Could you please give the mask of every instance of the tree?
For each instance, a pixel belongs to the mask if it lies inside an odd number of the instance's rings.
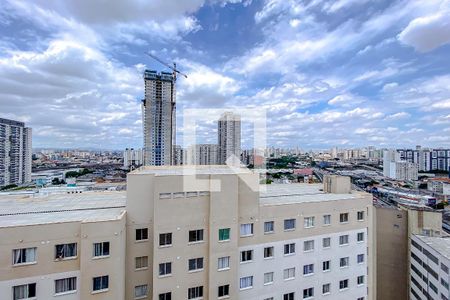
[[[59,179],[60,178],[53,178],[52,180],[52,184],[55,185],[60,185],[61,183]]]

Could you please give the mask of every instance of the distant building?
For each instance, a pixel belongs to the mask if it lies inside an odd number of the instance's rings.
[[[420,146],[416,146],[416,149],[398,149],[397,152],[399,152],[401,159],[410,162],[418,164],[419,171],[441,171],[450,172],[450,149],[436,148],[438,149],[427,149]]]
[[[383,176],[398,180],[418,180],[418,164],[414,163],[403,160],[400,159],[400,153],[395,150],[385,150],[383,157]]]
[[[435,193],[450,196],[450,178],[429,178],[431,179],[428,179],[427,189]]]
[[[126,148],[123,154],[124,166],[124,168],[137,167],[142,166],[144,158],[143,151],[144,150],[140,149]]]
[[[145,87],[145,98],[142,102],[144,140],[144,164],[157,166],[162,165],[169,165],[173,164],[173,152],[176,136],[176,101],[175,80],[172,73],[164,72],[158,73],[155,71],[146,70],[144,73]]]
[[[185,164],[185,160],[186,152],[180,145],[174,145],[173,149],[174,157],[173,165],[181,165]]]
[[[241,154],[241,120],[240,116],[231,112],[227,112],[222,115],[218,121],[218,163],[223,165],[227,163],[227,160],[232,164],[237,165],[240,163],[239,161]],[[233,160],[230,162],[229,159]]]
[[[218,162],[218,144],[197,144],[190,146],[187,150],[187,160],[186,164],[195,165],[216,165]]]
[[[32,132],[31,128],[25,127],[25,123],[12,120],[4,119],[0,118],[0,187],[12,184],[20,185],[24,183],[31,182],[32,152]]]

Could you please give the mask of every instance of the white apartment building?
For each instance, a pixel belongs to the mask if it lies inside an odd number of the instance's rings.
[[[31,182],[32,146],[32,129],[24,126],[26,125],[22,122],[0,118],[0,187],[12,184],[21,184]]]
[[[241,119],[240,115],[235,114],[231,112],[227,112],[222,115],[218,121],[218,164],[223,165],[227,163],[227,161],[233,165],[240,165],[241,145]]]
[[[400,159],[400,153],[395,150],[385,150],[383,156],[383,175],[392,179],[401,180],[418,180],[418,164],[403,160]]]
[[[450,267],[450,237],[435,237],[416,235],[411,235],[411,246],[410,259],[411,263],[410,268],[410,299],[439,299],[446,300],[450,299],[450,291],[449,287],[450,279],[449,271]]]
[[[141,166],[143,165],[144,155],[143,149],[140,149],[126,148],[123,154],[124,165],[124,168],[137,167]]]
[[[191,165],[216,165],[218,162],[218,144],[196,144],[188,147],[187,151],[186,164]]]

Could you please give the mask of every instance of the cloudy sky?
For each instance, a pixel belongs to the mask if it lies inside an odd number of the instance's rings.
[[[189,78],[177,80],[178,118],[186,108],[211,109],[258,109],[267,111],[267,143],[276,146],[299,146],[305,149],[366,146],[437,146],[450,147],[450,0],[260,0],[116,0],[112,1],[100,0],[0,0],[0,117],[23,120],[33,128],[34,147],[65,147],[118,149],[142,146],[142,137],[140,100],[143,96],[142,71],[146,68],[162,70],[162,66],[143,54],[148,50],[169,62],[175,60]],[[203,142],[215,142],[214,123],[198,127]],[[180,134],[184,131],[179,120]]]

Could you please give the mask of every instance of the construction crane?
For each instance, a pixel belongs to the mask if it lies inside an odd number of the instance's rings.
[[[185,78],[189,77],[187,75],[183,73],[178,70],[177,70],[175,61],[174,63],[173,61],[173,66],[170,65],[154,55],[149,52],[146,52],[146,54],[160,63],[165,66],[172,70],[175,82],[176,80],[177,73],[185,77]]]

